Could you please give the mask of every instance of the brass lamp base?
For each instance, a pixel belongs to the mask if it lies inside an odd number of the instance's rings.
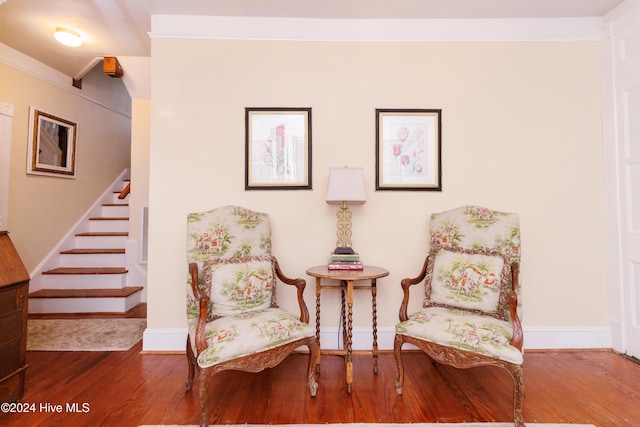
[[[337,236],[336,249],[334,250],[334,254],[353,254],[355,253],[351,247],[351,212],[346,202],[343,200],[342,205],[337,213],[338,222],[337,225]]]

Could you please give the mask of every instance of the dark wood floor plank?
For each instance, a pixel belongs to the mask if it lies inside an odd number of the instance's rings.
[[[210,420],[211,424],[280,423],[351,423],[436,422],[509,421],[512,414],[512,392],[510,375],[497,368],[477,368],[461,370],[433,364],[423,353],[408,351],[404,355],[406,376],[403,396],[396,396],[394,384],[396,368],[392,352],[380,353],[378,375],[373,374],[371,355],[354,355],[354,381],[352,395],[346,393],[343,358],[323,355],[317,397],[310,398],[305,383],[308,354],[294,354],[277,367],[258,373],[224,372],[212,378],[210,392]],[[184,383],[187,372],[186,356],[141,354],[141,343],[124,352],[28,352],[25,401],[38,405],[36,413],[0,414],[0,425],[17,426],[66,426],[73,425],[136,426],[142,424],[197,424],[199,411],[197,391],[186,392]],[[527,352],[525,356],[525,392],[524,417],[527,422],[592,423],[598,427],[640,426],[640,411],[636,410],[640,395],[640,366],[612,352],[549,352]],[[63,405],[63,413],[48,413],[40,410],[39,404]],[[66,404],[89,405],[89,413],[72,413],[67,411]]]

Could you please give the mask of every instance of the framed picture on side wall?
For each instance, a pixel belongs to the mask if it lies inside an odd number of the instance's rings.
[[[76,158],[77,124],[71,121],[49,113],[31,106],[30,110],[28,151],[27,160],[27,174],[54,176],[66,178],[75,178],[76,172]]]
[[[275,190],[312,189],[311,170],[311,108],[245,108],[245,190]]]
[[[376,190],[403,190],[442,191],[441,150],[441,109],[376,109]]]

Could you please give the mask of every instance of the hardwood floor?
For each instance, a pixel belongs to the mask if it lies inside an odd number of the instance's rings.
[[[373,375],[371,355],[355,354],[353,394],[347,395],[344,380],[344,360],[339,356],[323,355],[317,398],[308,397],[304,379],[308,355],[300,353],[292,355],[279,366],[259,373],[224,372],[213,378],[210,390],[210,423],[215,424],[275,423],[312,424],[364,422],[503,422],[512,420],[512,388],[510,376],[496,367],[459,370],[434,364],[421,352],[407,351],[405,355],[406,378],[403,396],[396,396],[394,385],[396,370],[392,352],[380,353],[378,375]],[[185,355],[141,354],[141,342],[127,352],[29,352],[24,403],[31,413],[0,414],[0,425],[21,426],[136,426],[142,424],[197,424],[199,411],[196,391],[186,393],[184,383],[187,372]],[[606,351],[549,351],[525,353],[525,390],[524,417],[527,422],[591,423],[597,426],[640,426],[640,366],[620,355]]]

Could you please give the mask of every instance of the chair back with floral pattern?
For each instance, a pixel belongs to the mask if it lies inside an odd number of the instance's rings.
[[[401,349],[404,343],[415,345],[439,363],[458,368],[493,366],[507,370],[513,379],[514,425],[524,427],[522,408],[524,394],[523,353],[522,308],[518,275],[520,259],[520,231],[518,215],[477,206],[463,206],[449,211],[432,214],[430,224],[430,250],[419,276],[402,279],[403,299],[399,312],[400,322],[395,327],[394,352],[398,373],[395,385],[397,394],[401,395],[404,384],[404,368]],[[407,312],[410,286],[424,283],[423,308],[411,314]]]
[[[199,289],[210,296],[209,320],[219,317],[267,308],[275,305],[275,284],[271,252],[271,234],[269,216],[265,213],[256,212],[239,206],[225,206],[217,209],[188,215],[187,236],[187,257],[189,263],[195,262],[202,273],[199,278]],[[198,314],[198,302],[188,284],[187,314],[190,321],[195,320]]]
[[[440,247],[471,251],[494,251],[503,255],[512,264],[520,262],[520,231],[518,214],[497,211],[477,206],[463,206],[449,211],[431,214],[430,227],[430,241],[432,249]],[[516,291],[518,298],[518,315],[522,316],[521,309],[520,287],[518,284]]]

